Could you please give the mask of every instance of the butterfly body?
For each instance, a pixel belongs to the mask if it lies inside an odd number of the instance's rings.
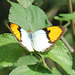
[[[8,27],[15,36],[20,44],[26,49],[31,52],[35,50],[39,52],[43,52],[47,50],[48,50],[54,46],[56,42],[61,36],[62,35],[66,32],[66,28],[65,28],[61,26],[55,26],[44,28],[34,32],[35,33],[30,32],[26,32],[24,29],[17,25],[13,23],[11,23],[9,22],[7,26],[8,26]]]

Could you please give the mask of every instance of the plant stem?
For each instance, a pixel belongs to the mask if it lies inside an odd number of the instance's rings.
[[[67,28],[70,24],[70,21],[63,26]]]
[[[63,36],[61,38],[62,40],[65,44],[70,52],[73,53],[74,51],[74,50],[68,43]]]
[[[51,9],[47,12],[47,16],[50,22],[52,21],[54,17],[57,13],[60,8],[61,7],[55,7]]]
[[[73,55],[75,55],[75,26],[73,20],[71,20],[71,28],[72,32],[73,42],[74,51]],[[71,0],[67,0],[68,3],[69,13],[73,14],[71,13],[73,13]]]

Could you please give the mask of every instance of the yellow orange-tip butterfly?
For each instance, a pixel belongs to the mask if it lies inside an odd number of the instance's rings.
[[[24,29],[17,25],[11,22],[10,21],[7,25],[10,30],[15,36],[19,43],[26,49],[31,52],[33,52],[35,50],[39,52],[43,52],[48,50],[53,47],[58,39],[60,39],[61,36],[65,34],[66,30],[66,28],[62,26],[53,26],[45,28],[39,30],[34,32],[35,33],[28,32],[27,33]]]

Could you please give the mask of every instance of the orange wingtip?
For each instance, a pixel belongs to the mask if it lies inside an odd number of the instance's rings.
[[[66,33],[67,30],[68,29],[62,26],[53,26],[51,27],[47,27],[47,31],[49,31],[48,35],[49,39],[51,42],[56,42],[59,38],[60,40],[60,37]]]
[[[14,34],[18,41],[19,40],[20,42],[21,38],[20,27],[17,25],[11,22],[8,22],[8,25],[7,25],[11,32]]]

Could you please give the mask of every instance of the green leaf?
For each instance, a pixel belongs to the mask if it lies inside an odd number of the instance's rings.
[[[51,72],[42,66],[33,65],[31,66],[22,66],[17,68],[12,71],[9,75],[52,75]]]
[[[58,15],[64,18],[67,18],[69,20],[73,19],[74,21],[75,19],[75,12],[71,14],[66,13],[68,14],[60,14]]]
[[[64,6],[64,4],[68,3],[64,0],[52,0],[50,1],[51,5],[51,6],[56,7]]]
[[[35,0],[16,0],[25,8],[29,7],[34,1]]]
[[[57,20],[59,20],[59,21],[69,21],[72,20],[72,19],[75,20],[75,13],[69,14],[67,13],[67,14],[59,14],[59,16],[55,16],[54,18]],[[60,17],[59,17],[60,16]]]
[[[61,73],[54,67],[53,66],[52,71],[53,75],[61,75]]]
[[[33,32],[39,29],[49,26],[48,21],[47,23],[47,18],[45,14],[39,7],[31,5],[31,6],[25,9],[19,4],[11,2],[12,7],[10,8],[9,21],[11,22],[15,22],[13,23],[17,24],[26,30],[26,31],[31,30]]]
[[[34,0],[34,4],[40,7],[43,5],[43,0]]]
[[[6,67],[11,66],[17,61],[19,57],[25,50],[21,45],[20,47],[20,45],[17,41],[15,37],[11,34],[4,34],[0,35],[0,66]]]
[[[75,57],[73,57],[73,64],[74,74],[75,72]]]
[[[75,19],[75,12],[71,14],[66,13],[68,14],[59,14],[59,16],[55,16],[54,19],[61,21],[69,21],[73,19],[74,21]]]
[[[31,55],[27,55],[27,56],[20,57],[16,64],[18,66],[20,66],[31,65],[35,64],[40,61],[38,59]]]
[[[56,16],[55,15],[54,19],[64,22],[62,21],[69,21],[69,19],[67,18]]]
[[[69,74],[73,73],[72,72],[72,59],[71,55],[65,45],[59,40],[59,42],[58,40],[56,44],[51,50],[51,51],[46,52],[41,54],[42,53],[40,53],[42,57],[44,58],[48,58],[47,57],[52,59],[52,60],[56,62]]]

